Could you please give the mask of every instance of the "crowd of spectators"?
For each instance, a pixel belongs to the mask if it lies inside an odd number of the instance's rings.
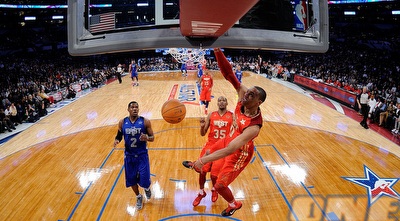
[[[11,56],[3,57],[0,61],[0,98],[1,102],[0,107],[0,133],[15,130],[17,125],[26,122],[35,122],[47,114],[47,108],[51,106],[55,102],[54,98],[49,95],[62,91],[61,95],[63,99],[75,97],[77,91],[76,86],[80,87],[79,90],[83,90],[92,88],[96,88],[104,84],[107,79],[111,78],[114,74],[113,66],[108,64],[102,57],[96,59],[90,58],[73,58],[65,51],[58,52],[43,52],[20,56]],[[73,84],[76,88],[71,88]]]
[[[321,54],[315,54],[288,52],[275,52],[262,55],[262,62],[258,62],[260,59],[254,55],[249,58],[245,55],[232,56],[233,65],[240,65],[243,70],[248,70],[265,75],[270,78],[281,78],[288,81],[292,81],[295,74],[307,77],[314,80],[351,92],[358,96],[361,92],[363,86],[367,86],[370,97],[370,100],[377,100],[378,102],[371,101],[370,106],[371,110],[369,115],[370,123],[376,123],[379,127],[384,127],[391,130],[395,133],[399,133],[398,122],[400,110],[400,63],[399,54],[400,50],[393,48],[389,50],[385,47],[380,48],[355,41],[347,42],[331,42],[328,52]],[[359,112],[358,105],[353,105],[354,109]],[[398,45],[397,41],[389,43],[391,45]]]

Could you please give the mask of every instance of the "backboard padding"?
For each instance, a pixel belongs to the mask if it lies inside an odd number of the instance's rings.
[[[215,47],[226,48],[272,50],[277,50],[307,52],[323,53],[328,50],[329,40],[328,7],[326,0],[316,0],[308,7],[312,7],[312,18],[316,23],[311,23],[310,27],[303,31],[295,30],[277,30],[273,27],[269,30],[255,27],[245,28],[246,22],[252,24],[248,22],[249,15],[245,15],[236,25],[231,28],[223,35],[218,38],[188,38],[182,35],[179,28],[179,19],[164,20],[162,15],[165,0],[155,1],[155,25],[150,25],[128,29],[114,30],[102,33],[91,33],[88,29],[85,5],[82,0],[68,0],[68,50],[71,55],[76,56],[144,50],[150,50],[160,48],[169,48],[173,47],[180,48],[211,48]],[[277,5],[278,3],[285,0],[264,0],[254,7],[261,7],[265,2],[270,3],[274,1]],[[253,8],[254,12],[260,8]]]

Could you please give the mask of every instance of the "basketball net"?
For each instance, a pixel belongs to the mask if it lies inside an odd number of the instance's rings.
[[[205,56],[205,50],[201,48],[198,49],[194,48],[169,48],[166,52],[172,56],[180,63],[204,63],[205,61],[204,54]]]

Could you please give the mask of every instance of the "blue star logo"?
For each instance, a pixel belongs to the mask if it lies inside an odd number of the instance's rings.
[[[368,198],[368,203],[370,207],[374,202],[375,202],[382,196],[384,195],[400,200],[400,196],[399,195],[392,187],[400,178],[381,178],[377,175],[370,169],[366,166],[364,164],[364,172],[365,176],[364,178],[350,177],[341,177],[351,182],[355,183],[364,187],[367,188]]]

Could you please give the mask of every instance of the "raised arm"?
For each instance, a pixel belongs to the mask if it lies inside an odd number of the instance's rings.
[[[244,94],[247,90],[247,88],[239,82],[235,75],[229,62],[223,53],[219,48],[214,48],[214,53],[220,70],[225,79],[229,81],[233,86],[234,87],[238,94],[239,100],[244,96]]]

